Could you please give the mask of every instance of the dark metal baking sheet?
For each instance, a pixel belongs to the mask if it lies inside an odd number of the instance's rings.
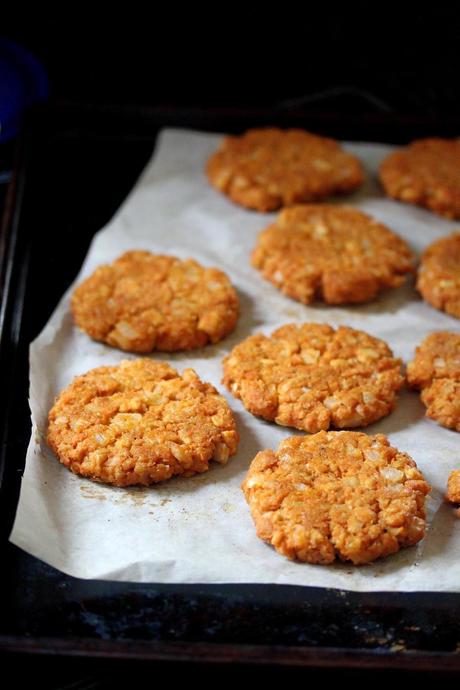
[[[331,114],[310,114],[299,111],[204,111],[132,110],[63,106],[42,108],[31,115],[22,140],[6,210],[0,244],[0,275],[2,291],[0,366],[2,388],[0,468],[0,580],[1,603],[0,642],[1,650],[119,658],[252,663],[361,668],[377,667],[460,670],[460,594],[420,593],[355,593],[317,588],[258,585],[155,585],[80,580],[65,575],[12,546],[7,540],[14,516],[30,429],[28,401],[28,343],[39,333],[62,294],[77,274],[93,234],[112,217],[151,155],[158,130],[164,126],[180,126],[213,131],[241,131],[251,125],[274,124],[301,126],[344,139],[403,142],[419,136],[437,134],[449,136],[456,133],[456,123],[402,121],[388,115],[346,118]]]

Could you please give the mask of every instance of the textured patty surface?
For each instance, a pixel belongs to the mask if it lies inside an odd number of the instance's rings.
[[[303,205],[283,210],[274,223],[261,232],[252,255],[252,265],[285,294],[306,304],[319,299],[331,304],[360,303],[371,301],[384,289],[398,287],[404,282],[407,274],[414,271],[415,258],[407,244],[393,232],[369,216],[355,209],[341,206],[323,205]]]
[[[336,330],[325,324],[289,324],[278,329],[269,336],[259,334],[249,337],[235,347],[223,361],[224,383],[234,396],[240,399],[248,411],[267,420],[313,433],[323,429],[363,427],[390,413],[395,407],[398,391],[403,385],[400,360],[395,358],[386,343],[361,331],[342,326]]]
[[[421,391],[421,399],[427,408],[427,416],[435,420],[443,426],[460,432],[460,334],[445,332],[434,332],[426,337],[416,349],[415,359],[407,365],[407,378],[410,386]]]
[[[236,452],[238,437],[235,422],[227,403],[211,384],[202,382],[192,369],[186,369],[181,376],[167,364],[145,359],[122,362],[119,366],[99,367],[75,379],[59,396],[49,414],[48,443],[62,463],[75,473],[95,480],[120,486],[139,484],[147,485],[168,479],[176,475],[190,476],[208,470],[211,459],[223,464]]]
[[[285,439],[276,451],[265,450],[257,454],[242,485],[259,537],[274,546],[277,551],[288,558],[313,563],[328,564],[337,559],[362,564],[396,552],[402,547],[413,545],[423,538],[426,529],[424,501],[430,487],[412,459],[391,446],[384,435],[371,436],[355,432],[321,432],[311,436],[297,436]]]
[[[414,141],[408,146],[389,155],[383,162],[380,169],[380,178],[387,195],[396,199],[421,206],[448,218],[460,218],[460,141],[455,139],[430,138]]]
[[[417,288],[425,300],[433,306],[455,317],[460,318],[460,233],[456,233],[438,240],[429,246],[423,253],[417,279]]]
[[[243,206],[260,211],[271,211],[300,202],[319,200],[336,193],[350,193],[363,183],[364,177],[360,162],[353,156],[345,152],[336,141],[296,129],[285,130],[269,128],[250,130],[240,136],[229,136],[224,139],[220,148],[208,161],[206,171],[211,184],[224,193],[233,201]]]
[[[227,276],[217,268],[205,268],[192,259],[180,260],[172,256],[154,255],[145,251],[128,251],[110,265],[101,266],[74,291],[71,307],[76,324],[94,339],[127,351],[146,353],[154,350],[171,351],[195,349],[219,341],[234,329],[239,314],[239,303],[237,295]]]
[[[460,469],[458,470],[453,470],[450,474],[448,480],[446,498],[448,502],[455,504],[460,504]],[[458,518],[460,516],[460,507],[457,511]]]

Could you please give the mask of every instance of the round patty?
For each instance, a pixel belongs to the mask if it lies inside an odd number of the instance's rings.
[[[351,432],[321,432],[311,436],[297,436],[285,439],[276,451],[265,450],[257,454],[242,485],[259,537],[274,546],[277,551],[288,558],[313,563],[328,564],[337,559],[362,564],[396,552],[402,547],[413,545],[423,538],[426,529],[424,501],[430,487],[412,459],[391,446],[384,435],[369,436],[363,433]]]
[[[380,179],[387,195],[393,198],[409,203],[419,205],[448,218],[460,218],[460,141],[456,139],[429,138],[414,141],[410,145],[391,154],[384,160],[380,168]]]
[[[181,376],[167,364],[144,359],[123,362],[119,365],[100,367],[76,378],[59,396],[49,414],[48,443],[62,463],[73,472],[98,481],[121,486],[140,484],[147,485],[168,479],[176,475],[188,476],[208,470],[211,459],[224,465],[236,451],[238,440],[235,422],[227,403],[211,384],[202,382],[192,369],[186,369]]]
[[[94,339],[127,351],[146,353],[154,350],[169,351],[187,350],[218,342],[235,328],[239,312],[239,302],[236,292],[225,273],[215,268],[205,268],[192,259],[180,260],[172,256],[154,255],[146,251],[128,251],[110,265],[102,265],[74,291],[71,306],[76,324]]]
[[[264,212],[276,210],[296,203],[319,200],[336,193],[350,193],[360,186],[364,180],[362,167],[358,159],[344,151],[336,141],[298,129],[283,130],[275,128],[251,129],[242,135],[226,137],[217,152],[208,160],[206,170],[211,184],[235,202],[245,207]]]
[[[398,391],[403,385],[400,360],[395,358],[386,343],[361,331],[342,326],[336,330],[325,324],[289,324],[278,329],[269,336],[259,334],[249,337],[235,347],[223,361],[224,376],[223,382],[236,398],[240,398],[248,411],[267,420],[313,433],[322,429],[363,427],[390,413],[395,407]]]
[[[445,332],[434,332],[426,337],[416,349],[415,359],[407,365],[407,377],[409,385],[415,389],[421,390],[421,399],[427,408],[427,416],[435,420],[443,426],[460,431],[460,334]]]
[[[418,273],[417,288],[424,300],[436,308],[460,319],[460,233],[455,233],[449,236],[440,239],[431,244],[423,253]]]
[[[374,300],[382,290],[400,286],[414,269],[415,258],[407,244],[393,232],[369,216],[353,208],[328,205],[305,205],[286,209],[280,213],[276,222],[261,232],[252,255],[252,265],[258,269],[264,277],[290,297],[307,304],[319,299],[331,304],[361,303]]]

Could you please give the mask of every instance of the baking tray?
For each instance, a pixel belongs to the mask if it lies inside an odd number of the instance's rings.
[[[0,599],[3,613],[0,624],[0,651],[150,660],[353,668],[377,668],[460,671],[460,593],[359,593],[319,588],[266,585],[194,585],[142,584],[86,580],[69,577],[16,548],[7,541],[15,512],[30,429],[28,402],[28,343],[39,333],[59,299],[78,272],[93,234],[111,218],[152,154],[158,130],[167,125],[214,131],[237,132],[256,125],[300,126],[344,139],[403,143],[415,137],[433,135],[453,136],[458,133],[458,122],[416,121],[378,113],[359,117],[279,108],[272,110],[211,110],[129,109],[74,106],[41,107],[30,115],[21,141],[5,211],[0,247],[1,310],[0,375],[2,386],[0,469]]]

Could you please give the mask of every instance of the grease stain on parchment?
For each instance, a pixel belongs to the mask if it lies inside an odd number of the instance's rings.
[[[132,507],[141,507],[148,506],[150,509],[163,507],[172,502],[172,498],[162,497],[158,502],[154,502],[157,497],[151,487],[128,487],[124,488],[114,487],[107,487],[101,488],[90,483],[85,483],[80,485],[80,490],[82,497],[89,499],[100,501],[111,500],[114,505],[118,505],[127,504]]]
[[[80,490],[82,497],[95,500],[102,501],[106,501],[107,497],[102,490],[98,489],[98,486],[93,486],[89,484],[80,484]]]

